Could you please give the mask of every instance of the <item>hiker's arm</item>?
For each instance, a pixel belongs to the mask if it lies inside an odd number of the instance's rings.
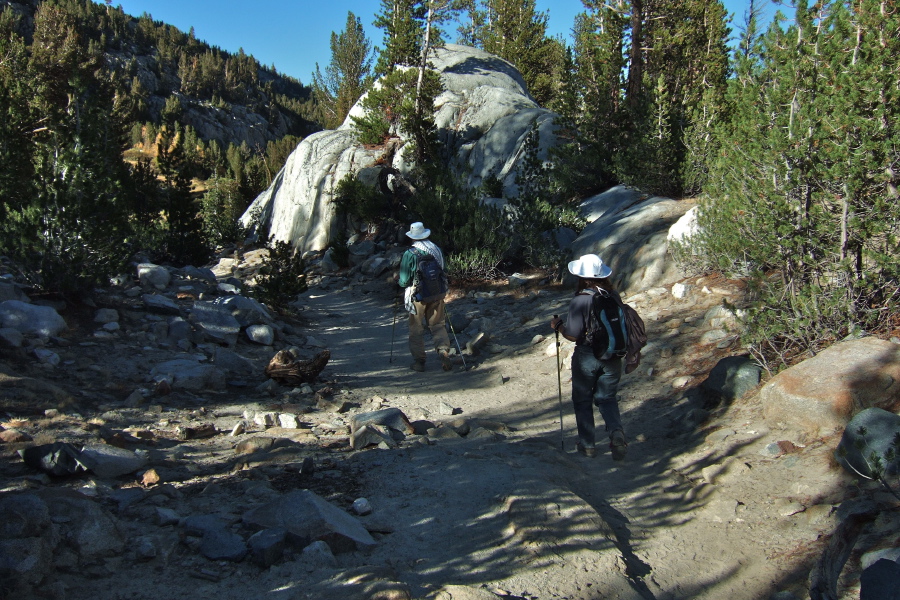
[[[570,341],[577,341],[575,337],[572,337],[566,333],[566,329],[565,324],[559,317],[555,317],[551,320],[550,325],[554,330],[559,332],[564,338]]]
[[[405,288],[411,286],[415,275],[416,263],[416,257],[412,252],[408,251],[404,253],[401,261],[399,278],[398,283],[401,288]]]

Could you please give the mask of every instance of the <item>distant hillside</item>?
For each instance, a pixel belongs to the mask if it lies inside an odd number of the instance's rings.
[[[225,147],[244,143],[252,149],[264,151],[268,142],[290,136],[303,137],[322,128],[316,122],[310,89],[297,80],[277,73],[274,68],[261,65],[253,56],[240,51],[233,54],[196,39],[192,31],[185,33],[146,14],[136,18],[126,14],[119,7],[97,4],[88,0],[43,0],[48,3],[63,7],[77,18],[79,36],[102,49],[110,73],[119,94],[126,94],[132,109],[129,121],[136,124],[178,122],[195,130],[198,137],[206,141],[217,140]],[[41,0],[0,0],[0,11],[11,10],[19,15],[18,32],[30,46],[34,31],[34,16]]]

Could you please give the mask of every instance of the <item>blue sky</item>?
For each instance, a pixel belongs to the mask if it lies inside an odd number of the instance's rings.
[[[113,0],[113,5],[120,5],[125,12],[134,16],[147,12],[156,20],[164,21],[186,31],[193,25],[197,39],[233,52],[241,48],[265,65],[275,65],[278,71],[293,76],[308,85],[317,62],[323,70],[330,60],[330,34],[344,29],[348,10],[360,18],[373,45],[378,46],[382,40],[382,32],[370,24],[382,3],[378,0],[245,0]],[[576,14],[583,10],[582,0],[537,0],[537,9],[549,12],[550,34],[569,35]],[[724,0],[726,10],[735,15],[734,24],[741,24],[750,0]]]

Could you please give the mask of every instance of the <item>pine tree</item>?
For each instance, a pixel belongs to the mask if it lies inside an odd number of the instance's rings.
[[[424,2],[417,0],[382,0],[381,12],[376,15],[374,25],[384,31],[383,47],[379,55],[375,69],[376,75],[384,75],[394,70],[395,65],[417,65],[421,54],[422,42],[424,35],[423,21],[425,17],[425,9]]]
[[[352,12],[348,12],[346,27],[340,34],[332,33],[330,42],[332,55],[330,64],[326,67],[324,76],[317,65],[313,78],[314,96],[327,116],[325,124],[326,128],[335,128],[343,122],[352,107],[371,83],[372,49],[371,43],[365,36],[362,23]]]
[[[29,275],[34,283],[47,289],[75,292],[101,281],[124,263],[122,240],[126,237],[125,204],[122,189],[126,176],[120,153],[124,145],[124,124],[117,121],[112,87],[105,76],[100,48],[80,35],[75,12],[47,3],[39,6],[34,18],[34,33],[31,55],[24,72],[20,45],[13,37],[9,40],[16,62],[9,65],[24,76],[21,84],[11,86],[10,91],[20,90],[24,82],[31,82],[27,111],[20,112],[21,104],[14,102],[9,123],[27,137],[12,136],[22,154],[17,159],[31,163],[27,173],[31,181],[22,189],[31,192],[26,196],[14,192],[4,199],[4,215],[0,245]]]
[[[548,18],[547,13],[536,11],[534,0],[487,0],[487,24],[484,29],[483,38],[483,46],[486,51],[501,57],[515,65],[522,75],[531,94],[540,105],[545,106],[552,102],[558,83],[552,75],[559,72],[558,66],[564,58],[552,40],[546,36]]]
[[[757,303],[750,311],[748,339],[761,359],[784,363],[803,352],[815,350],[858,329],[883,327],[896,302],[898,235],[900,224],[894,167],[898,159],[897,90],[900,75],[895,57],[897,49],[897,16],[875,0],[848,5],[838,2],[798,3],[795,25],[783,29],[774,24],[759,45],[747,44],[733,83],[734,119],[723,131],[718,160],[713,165],[707,198],[701,206],[702,246],[710,263],[728,270],[746,269],[757,274]]]

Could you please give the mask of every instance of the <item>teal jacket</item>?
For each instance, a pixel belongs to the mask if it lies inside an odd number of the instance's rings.
[[[399,280],[400,287],[405,288],[414,284],[414,280],[418,263],[418,257],[412,249],[409,249],[403,254],[400,267]]]

